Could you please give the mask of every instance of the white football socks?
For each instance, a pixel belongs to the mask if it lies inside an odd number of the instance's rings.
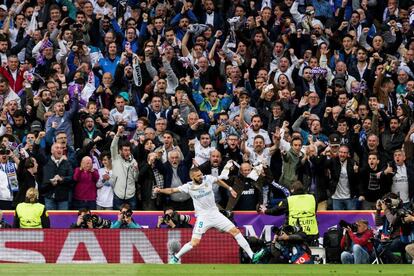
[[[181,258],[181,256],[193,249],[193,245],[192,247],[191,242],[189,242],[185,244],[175,256],[178,258]]]
[[[242,249],[246,252],[251,259],[252,259],[254,254],[250,247],[250,246],[247,241],[241,233],[239,233],[234,237],[237,242]]]

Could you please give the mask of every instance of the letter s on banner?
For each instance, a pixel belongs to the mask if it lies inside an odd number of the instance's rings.
[[[31,250],[23,249],[11,248],[7,248],[5,245],[6,242],[44,242],[44,235],[43,231],[22,231],[19,230],[15,231],[2,231],[0,237],[0,261],[5,262],[13,262],[36,263],[46,263],[45,257],[39,252]]]
[[[93,231],[70,231],[61,250],[58,258],[56,263],[107,263],[107,260],[97,239]],[[78,248],[80,243],[84,243],[89,255],[90,260],[86,261],[73,260],[75,256],[77,248]]]

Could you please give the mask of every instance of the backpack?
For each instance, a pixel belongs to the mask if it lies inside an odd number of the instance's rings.
[[[329,228],[327,232],[326,231],[323,237],[323,245],[325,249],[326,255],[326,262],[329,263],[341,263],[341,252],[342,252],[340,244],[342,237],[342,231],[336,227],[332,228]]]

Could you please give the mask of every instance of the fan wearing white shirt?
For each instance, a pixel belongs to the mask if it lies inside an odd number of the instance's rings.
[[[392,181],[391,192],[399,195],[404,204],[410,203],[410,188],[413,189],[414,180],[411,176],[413,174],[409,172],[413,170],[412,161],[406,163],[406,159],[405,152],[399,149],[394,151],[393,158],[395,163],[394,174]]]
[[[263,124],[260,115],[255,115],[253,116],[252,117],[252,122],[250,127],[247,131],[247,146],[249,147],[253,147],[253,142],[256,136],[261,135],[264,139],[266,147],[271,145],[271,141],[267,131],[261,128]]]
[[[115,99],[115,108],[110,111],[109,120],[109,124],[114,125],[121,125],[125,127],[126,128],[135,129],[138,118],[135,108],[126,104],[126,102],[125,98],[121,96],[117,96]],[[126,94],[126,92],[121,92],[121,94],[124,93]]]
[[[199,166],[203,164],[208,161],[209,161],[211,153],[215,150],[215,148],[211,146],[211,140],[210,136],[207,132],[203,132],[200,136],[199,138],[200,139],[195,141],[195,161],[198,167]]]
[[[112,178],[112,164],[111,157],[110,153],[103,153],[100,157],[104,167],[99,169],[99,179],[96,184],[97,188],[97,197],[96,202],[98,210],[113,210],[113,193],[114,195],[113,189],[114,181]]]
[[[244,162],[249,162],[253,166],[263,165],[265,167],[270,167],[270,161],[271,157],[278,147],[275,145],[271,147],[265,147],[265,141],[264,136],[258,135],[254,138],[253,147],[246,146],[245,138],[242,140],[241,149],[244,154],[243,156]]]
[[[185,244],[178,253],[172,256],[169,263],[172,264],[178,264],[181,257],[199,244],[203,235],[208,229],[213,228],[231,234],[237,242],[245,251],[253,261],[255,264],[265,252],[262,250],[254,254],[248,243],[241,233],[230,220],[221,213],[219,211],[215,201],[213,190],[213,185],[216,184],[228,190],[233,197],[236,198],[237,194],[233,189],[220,179],[210,175],[204,176],[199,168],[192,168],[190,171],[190,177],[192,181],[177,188],[154,189],[154,193],[161,193],[169,195],[175,193],[181,192],[189,194],[193,200],[197,219],[194,227],[191,241]]]

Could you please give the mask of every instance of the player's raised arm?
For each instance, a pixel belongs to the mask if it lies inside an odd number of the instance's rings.
[[[155,188],[154,191],[154,193],[160,193],[169,195],[174,193],[178,193],[181,191],[177,188],[166,188],[162,189],[158,188]]]
[[[217,179],[216,184],[230,191],[231,195],[235,198],[237,197],[237,192],[231,187],[222,180],[221,179]]]

